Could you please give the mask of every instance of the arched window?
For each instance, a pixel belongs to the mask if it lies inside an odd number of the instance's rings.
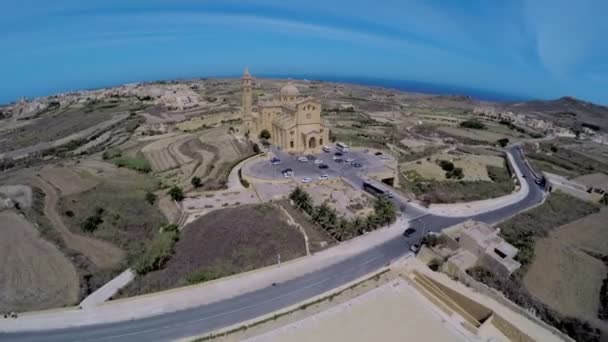
[[[323,145],[323,140],[321,137],[319,140],[319,145]]]

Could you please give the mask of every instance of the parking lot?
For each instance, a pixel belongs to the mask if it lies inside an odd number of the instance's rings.
[[[330,145],[330,152],[323,152],[313,155],[306,156],[300,155],[291,155],[272,146],[269,149],[271,157],[276,157],[280,162],[271,163],[270,159],[266,160],[260,160],[244,166],[244,170],[247,174],[259,179],[277,180],[288,178],[292,178],[300,183],[308,177],[311,181],[316,181],[323,175],[327,175],[330,179],[338,177],[342,177],[350,179],[354,179],[357,174],[363,174],[384,171],[386,163],[394,162],[394,157],[382,154],[376,155],[377,152],[372,150],[352,150],[337,157],[335,153],[340,153],[335,147],[335,145]],[[292,176],[287,177],[281,172],[290,168],[293,172]],[[337,162],[331,158],[341,158],[341,162]],[[299,161],[300,157],[308,157],[305,161]],[[320,165],[328,165],[325,169],[320,168]],[[352,166],[357,163],[361,165],[358,167]]]

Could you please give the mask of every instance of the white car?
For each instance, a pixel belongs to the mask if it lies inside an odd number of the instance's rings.
[[[307,177],[305,178],[304,178],[300,181],[303,183],[309,183],[313,180],[311,178]]]
[[[298,161],[303,162],[308,162],[308,158],[303,156],[301,157],[300,158],[299,156]]]
[[[322,175],[318,177],[320,178],[317,179],[321,180],[325,180],[329,179],[329,175],[325,174]]]
[[[386,160],[390,159],[391,158],[386,155],[383,155],[382,154],[381,159]]]
[[[334,155],[334,157],[333,155],[331,159],[334,160],[342,158],[341,157]]]
[[[346,164],[347,163],[350,163],[354,161],[354,159],[352,158],[349,158],[345,159]]]
[[[314,162],[314,164],[322,164],[323,162],[323,161],[319,159],[315,159]]]

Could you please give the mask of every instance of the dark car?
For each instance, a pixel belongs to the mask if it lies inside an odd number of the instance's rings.
[[[293,170],[291,168],[287,168],[283,170],[280,172],[284,174],[286,173],[293,172]]]
[[[333,160],[337,163],[342,163],[343,161],[343,159],[339,158],[337,158]]]
[[[410,237],[412,235],[416,232],[416,229],[414,228],[408,228],[404,231],[403,236],[408,237]]]
[[[379,156],[383,154],[383,153],[379,151],[374,154],[377,156]]]
[[[359,162],[354,161],[350,164],[354,167],[357,168],[361,168],[362,166],[363,165]]]
[[[328,165],[326,164],[319,164],[319,169],[327,169],[328,167]]]
[[[344,154],[341,152],[337,152],[333,155],[337,156],[341,156]]]

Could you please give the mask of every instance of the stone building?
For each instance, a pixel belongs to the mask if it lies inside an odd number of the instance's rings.
[[[258,137],[263,130],[267,130],[270,134],[270,143],[289,152],[300,153],[318,153],[323,145],[329,143],[329,131],[325,122],[321,117],[321,102],[314,98],[300,96],[299,90],[290,82],[281,88],[279,92],[272,101],[259,102],[254,109],[252,89],[253,85],[253,79],[246,68],[242,80],[243,95],[242,104],[242,118],[245,131],[249,133],[251,137]]]

